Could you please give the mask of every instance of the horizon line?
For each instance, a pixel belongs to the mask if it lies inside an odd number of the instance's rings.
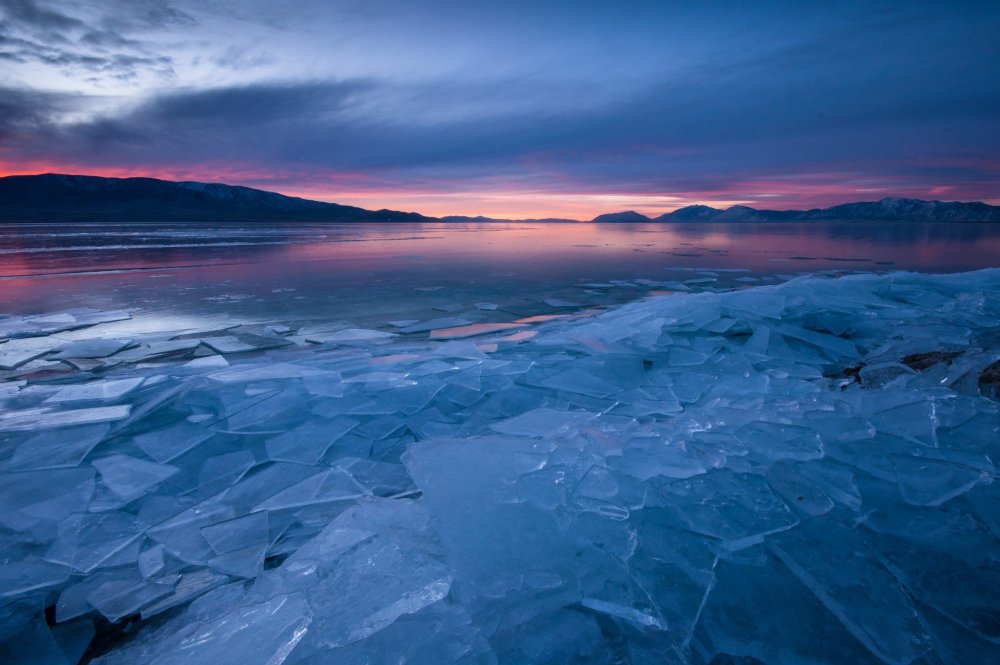
[[[668,204],[658,208],[663,211],[651,214],[633,209],[652,207],[643,205],[604,210],[585,219],[554,214],[532,214],[502,213],[498,214],[441,212],[427,213],[413,209],[395,208],[388,204],[373,204],[371,195],[360,193],[320,194],[290,189],[284,191],[257,184],[235,184],[221,180],[166,177],[159,175],[134,174],[131,170],[124,174],[118,169],[111,170],[117,175],[105,175],[99,172],[76,173],[52,170],[24,172],[13,172],[4,168],[0,173],[0,178],[42,176],[46,175],[124,180],[133,179],[145,179],[176,183],[195,183],[245,188],[297,199],[361,208],[373,212],[384,210],[395,212],[418,214],[426,217],[441,219],[451,217],[481,218],[508,221],[557,220],[578,223],[589,223],[600,216],[634,213],[653,221],[657,218],[689,207],[706,207],[721,211],[737,207],[747,208],[760,212],[808,212],[857,203],[875,203],[889,199],[944,203],[979,204],[994,206],[1000,205],[1000,199],[963,200],[959,199],[921,198],[912,196],[888,195],[877,198],[845,200],[828,205],[812,204],[804,207],[791,202],[788,207],[756,207],[757,201],[750,197],[727,197],[723,199],[695,199],[677,200],[675,207]],[[631,198],[682,199],[679,195],[663,194],[594,194],[536,193],[532,196],[575,199],[581,197],[604,198]],[[462,192],[406,192],[409,196],[432,197],[449,197],[461,196]],[[343,202],[363,196],[369,203]],[[516,193],[508,193],[509,198],[520,201],[525,199]],[[760,198],[780,198],[782,195],[756,195]],[[469,190],[468,195],[473,196],[476,192]],[[492,193],[490,198],[497,198],[497,193]]]

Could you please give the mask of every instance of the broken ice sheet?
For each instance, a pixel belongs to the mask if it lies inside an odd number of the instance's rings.
[[[236,662],[245,664],[282,665],[306,634],[312,621],[312,612],[302,593],[276,595],[253,604],[234,603],[228,598],[219,605],[211,607],[211,596],[201,597],[203,611],[211,613],[211,619],[203,622],[196,621],[174,633],[165,635],[165,639],[149,639],[113,652],[92,661],[95,665],[130,665],[140,662],[152,665],[180,665],[194,662],[205,663],[217,663]]]
[[[821,458],[824,454],[822,442],[819,434],[809,428],[776,422],[754,421],[739,428],[735,433],[737,439],[757,455],[765,459],[790,459],[802,461]]]
[[[44,556],[47,561],[70,566],[81,573],[87,573],[99,567],[140,538],[141,534],[135,517],[126,513],[116,511],[107,513],[80,513],[72,515],[61,522],[58,527],[58,536]]]
[[[916,505],[937,506],[968,491],[979,483],[987,481],[990,477],[986,472],[963,465],[947,461],[920,457],[893,455],[892,459],[902,497],[908,502]]]
[[[214,570],[233,577],[254,578],[261,572],[269,544],[265,541],[242,548],[226,552],[208,560],[208,565]]]
[[[21,340],[12,340],[0,345],[0,370],[10,370],[15,369],[35,359],[45,356],[59,344],[53,340],[29,338]]]
[[[145,379],[139,377],[127,378],[94,381],[73,385],[62,388],[44,401],[48,403],[58,403],[76,401],[88,401],[92,400],[105,401],[110,401],[122,398],[141,385]]]
[[[19,596],[60,585],[68,579],[73,569],[61,564],[32,558],[26,558],[19,561],[8,562],[0,567],[0,598],[9,598]]]
[[[596,372],[592,373],[577,367],[573,367],[553,375],[541,381],[541,385],[554,389],[598,397],[604,397],[621,391],[622,387],[608,380],[613,373],[614,367],[611,372],[601,372],[602,376]]]
[[[432,329],[430,332],[430,339],[456,339],[520,328],[522,325],[515,323],[476,323],[460,326],[450,326],[446,328],[438,329]]]
[[[266,441],[265,446],[269,458],[273,460],[316,464],[336,441],[359,424],[358,420],[344,416],[339,416],[332,419],[307,423]]]
[[[30,431],[36,429],[49,429],[80,425],[118,421],[128,417],[131,409],[130,405],[121,405],[59,411],[51,408],[38,408],[0,413],[0,431]]]
[[[429,662],[455,644],[501,662],[559,662],[564,654],[654,662],[712,662],[751,657],[763,662],[977,662],[963,656],[996,641],[996,501],[997,407],[975,383],[995,357],[995,322],[1000,319],[1000,272],[973,275],[804,278],[764,290],[675,295],[544,322],[532,338],[493,347],[416,336],[307,347],[268,356],[242,355],[222,369],[192,366],[156,370],[185,380],[153,378],[117,396],[98,388],[105,382],[139,378],[121,369],[85,384],[42,363],[1,395],[0,522],[9,538],[2,551],[12,597],[58,594],[57,618],[136,611],[162,617],[108,649],[124,663],[171,658],[199,630],[211,643],[257,608],[280,596],[301,593],[313,623],[284,659],[288,662],[397,662],[399,653]],[[960,354],[947,365],[877,374],[880,365],[932,348],[943,335]],[[111,414],[71,400],[40,403],[61,390],[134,407],[129,421],[85,423]],[[864,382],[841,385],[826,377],[838,367],[870,367]],[[141,346],[114,356],[134,358],[155,347],[143,336]],[[346,326],[337,322],[302,334],[335,334]],[[265,648],[240,657],[268,659],[279,652]],[[330,426],[358,424],[337,439]]]
[[[151,462],[126,455],[118,454],[102,458],[92,462],[93,466],[98,469],[103,484],[123,500],[127,502],[139,497],[179,471],[178,467]]]
[[[532,436],[545,436],[576,427],[596,417],[597,414],[583,411],[562,411],[549,408],[539,408],[490,425],[492,430],[505,434]]]
[[[89,604],[96,609],[110,621],[114,622],[128,615],[136,613],[142,608],[167,595],[172,591],[172,585],[162,584],[139,579],[140,580],[120,580],[108,581],[90,591],[86,597]]]
[[[0,525],[15,531],[54,532],[56,524],[71,514],[81,510],[89,503],[95,488],[95,471],[90,468],[69,468],[4,474],[0,475]]]
[[[921,626],[912,602],[890,572],[883,567],[872,554],[872,547],[864,534],[830,521],[819,527],[814,521],[804,528],[777,536],[769,541],[770,548],[781,560],[816,596],[856,638],[877,656],[889,663],[903,664],[912,662],[929,648],[926,634]]]
[[[412,614],[445,598],[451,589],[452,577],[436,539],[428,526],[426,511],[414,502],[383,499],[365,501],[339,516],[317,536],[291,556],[277,573],[287,583],[296,584],[296,578],[306,574],[313,583],[307,592],[316,617],[315,645],[328,649],[351,644],[384,630],[403,615]]]
[[[126,339],[92,339],[73,342],[61,347],[57,351],[52,357],[57,358],[105,358],[132,346],[134,341]]]
[[[230,520],[210,525],[202,528],[201,533],[215,552],[221,554],[248,547],[253,545],[266,544],[268,540],[268,515],[266,511],[252,513]]]
[[[254,510],[287,510],[311,505],[345,501],[357,499],[368,494],[367,490],[361,486],[346,472],[341,469],[330,469],[316,474],[276,494],[254,507]]]
[[[385,340],[393,338],[397,334],[389,332],[369,329],[350,328],[333,332],[323,333],[317,333],[306,336],[306,341],[319,344],[334,343],[353,343],[368,342],[376,340]]]
[[[183,420],[161,428],[135,435],[133,439],[136,445],[144,452],[155,461],[161,463],[169,462],[199,445],[213,436],[214,432],[198,424]]]
[[[255,350],[256,347],[252,344],[246,342],[235,336],[220,336],[216,337],[204,337],[200,338],[201,343],[218,353],[223,354],[245,352]]]
[[[753,474],[736,473],[726,470],[716,470],[706,474],[675,481],[659,490],[663,505],[675,511],[679,519],[693,531],[723,540],[728,548],[736,550],[761,542],[764,536],[785,531],[797,525],[799,520],[787,505],[774,494],[763,479]]]
[[[21,471],[79,466],[88,453],[104,439],[110,429],[110,425],[106,423],[90,424],[68,429],[56,429],[43,432],[28,439],[16,448],[10,462],[10,470]]]
[[[585,598],[580,601],[581,606],[594,611],[631,622],[639,626],[661,630],[667,630],[667,625],[662,619],[634,608],[594,598]]]

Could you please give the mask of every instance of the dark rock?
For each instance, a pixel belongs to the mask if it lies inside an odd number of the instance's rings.
[[[914,354],[903,357],[900,362],[905,365],[917,371],[922,371],[932,366],[943,362],[948,364],[961,353],[957,352],[936,351]]]
[[[979,390],[982,395],[991,399],[1000,400],[1000,359],[984,369],[980,375],[978,381]]]

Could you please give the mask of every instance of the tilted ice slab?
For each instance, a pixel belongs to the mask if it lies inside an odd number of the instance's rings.
[[[533,335],[422,341],[337,324],[317,346],[276,348],[271,339],[216,335],[203,344],[233,353],[228,362],[158,364],[154,369],[106,370],[98,380],[27,378],[0,391],[0,628],[0,651],[30,663],[83,652],[97,624],[104,631],[91,654],[97,663],[491,663],[612,662],[655,663],[975,663],[1000,661],[1000,497],[993,460],[1000,454],[1000,411],[985,369],[1000,359],[1000,270],[950,276],[899,275],[799,278],[778,286],[654,297],[591,316],[525,321]],[[405,334],[471,323],[450,319],[419,324],[398,321]],[[62,314],[30,324],[36,329],[73,323]],[[4,325],[25,335],[22,319]]]

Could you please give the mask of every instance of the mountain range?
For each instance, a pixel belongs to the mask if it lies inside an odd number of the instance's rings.
[[[316,201],[245,187],[195,182],[178,182],[147,178],[111,178],[79,175],[44,174],[0,177],[0,222],[229,222],[490,222],[573,222],[565,219],[501,220],[485,217],[451,216],[440,218],[386,209],[374,211],[356,207]],[[821,209],[799,210],[759,210],[745,206],[734,206],[724,210],[702,205],[692,205],[653,218],[631,211],[598,215],[591,222],[605,223],[848,221],[1000,222],[1000,207],[978,202],[947,202],[885,197],[881,201],[850,203]]]
[[[362,208],[310,200],[246,187],[196,182],[178,182],[147,178],[112,178],[78,175],[45,174],[28,176],[9,176],[0,178],[0,222],[169,222],[174,221],[223,222],[230,221],[253,222],[420,222],[437,220],[416,213],[387,210],[370,211]]]
[[[821,209],[799,210],[760,210],[740,205],[734,206],[724,210],[702,205],[692,205],[652,218],[633,211],[606,214],[593,218],[594,222],[644,223],[649,222],[778,222],[801,221],[910,221],[933,222],[1000,222],[1000,207],[978,202],[947,202],[900,198],[884,198],[878,201],[849,203]]]

